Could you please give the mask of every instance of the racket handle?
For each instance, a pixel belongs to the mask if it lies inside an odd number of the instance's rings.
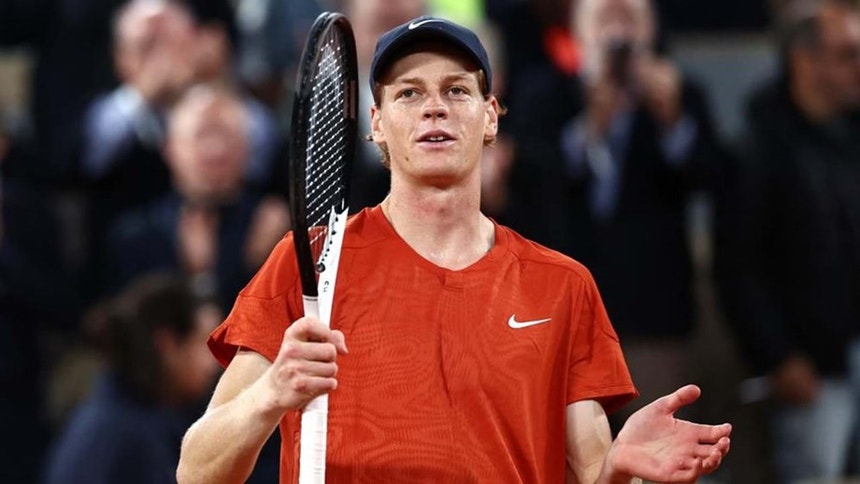
[[[315,398],[308,403],[302,411],[300,441],[299,484],[325,484],[327,433],[328,401],[328,395],[324,394]],[[319,317],[319,309],[317,297],[303,296],[303,307],[305,315]]]
[[[328,395],[322,395],[309,402],[303,410],[302,416],[300,442],[299,479],[299,484],[325,484],[327,433]]]

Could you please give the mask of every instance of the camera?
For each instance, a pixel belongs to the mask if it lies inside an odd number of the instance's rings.
[[[618,85],[624,86],[630,83],[632,79],[632,69],[633,43],[627,39],[616,39],[608,43],[607,48],[607,57],[609,78]]]

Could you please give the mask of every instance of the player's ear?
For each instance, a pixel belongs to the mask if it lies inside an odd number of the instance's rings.
[[[372,140],[376,143],[384,143],[385,139],[383,131],[383,125],[381,117],[381,112],[375,103],[371,108],[371,132]]]
[[[484,138],[487,139],[495,138],[498,131],[499,115],[500,107],[498,101],[494,96],[490,95],[487,101],[485,101],[485,127]]]

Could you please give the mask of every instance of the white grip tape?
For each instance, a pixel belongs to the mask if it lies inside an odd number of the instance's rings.
[[[325,480],[325,471],[328,399],[327,395],[322,395],[310,401],[302,411],[300,443],[299,484],[323,484]],[[303,296],[303,309],[306,316],[319,317],[318,299],[314,297]]]
[[[328,395],[322,395],[309,402],[303,411],[301,422],[300,467],[299,484],[324,484],[325,480],[327,433],[328,401]]]

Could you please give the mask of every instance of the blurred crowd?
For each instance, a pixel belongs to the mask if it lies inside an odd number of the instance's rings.
[[[206,335],[230,311],[234,299],[290,226],[286,180],[293,85],[305,35],[320,11],[345,12],[355,29],[361,88],[360,137],[369,132],[369,66],[376,40],[384,31],[425,13],[443,16],[476,29],[491,54],[497,96],[507,108],[498,141],[483,152],[483,211],[528,237],[583,262],[593,273],[642,396],[613,418],[615,428],[640,405],[691,381],[705,388],[697,419],[736,422],[733,450],[714,482],[794,482],[860,475],[860,3],[853,0],[736,0],[716,2],[656,0],[0,0],[0,52],[23,52],[29,64],[24,110],[0,104],[0,379],[0,431],[10,437],[0,453],[0,481],[61,483],[174,482],[180,439],[207,400],[219,370],[205,345]],[[388,191],[388,173],[373,142],[359,141],[354,171],[351,211],[379,203]],[[251,482],[277,482],[278,437],[267,445]]]

